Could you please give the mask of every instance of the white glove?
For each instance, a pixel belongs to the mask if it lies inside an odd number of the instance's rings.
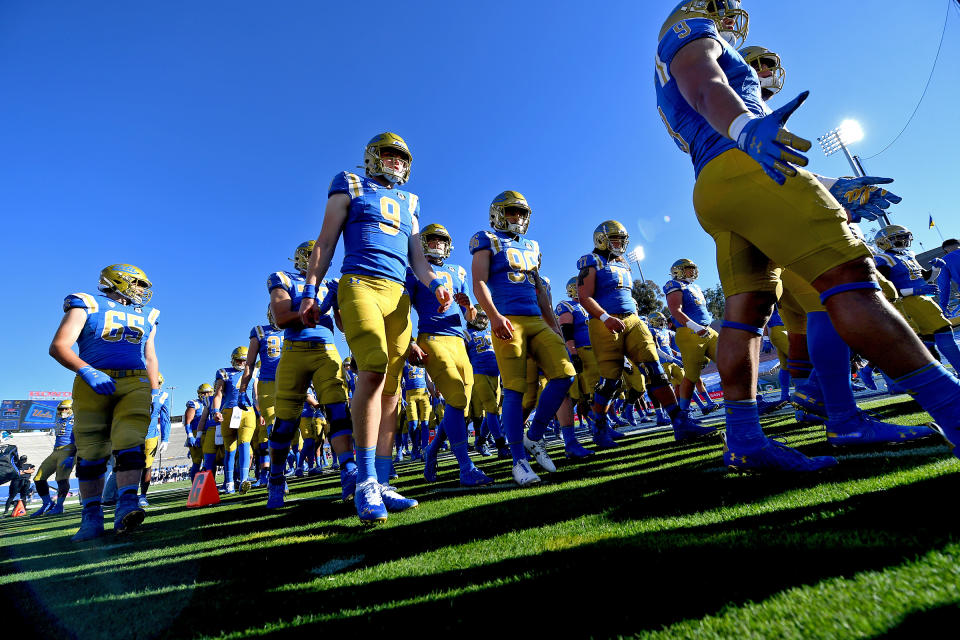
[[[163,441],[159,443],[158,450],[158,454],[163,454],[167,449],[169,445],[169,442],[165,441]]]

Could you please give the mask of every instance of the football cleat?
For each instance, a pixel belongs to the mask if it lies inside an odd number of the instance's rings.
[[[383,500],[381,487],[376,481],[371,479],[356,485],[356,491],[354,500],[358,516],[360,520],[363,524],[375,524],[385,522],[388,516],[388,512]]]
[[[104,527],[103,522],[104,518],[103,509],[99,506],[94,507],[84,507],[82,511],[80,528],[71,540],[75,542],[81,542],[97,538],[104,534]]]
[[[534,458],[542,469],[548,472],[552,473],[556,471],[556,467],[546,450],[544,439],[542,438],[538,441],[530,440],[528,436],[524,433],[523,444],[528,455]]]
[[[505,445],[498,445],[496,448],[496,454],[498,459],[511,459],[512,457],[509,447]]]
[[[610,429],[609,428],[598,429],[593,435],[592,440],[598,449],[607,449],[616,448],[619,446],[608,433]]]
[[[380,486],[382,500],[388,512],[401,512],[418,506],[418,501],[414,499],[404,497],[398,493],[395,487],[384,484]]]
[[[565,445],[564,450],[565,456],[570,459],[581,459],[586,458],[595,454],[596,453],[585,448],[577,442]]]
[[[54,503],[48,501],[35,511],[28,516],[33,517],[40,516],[52,509]]]
[[[272,510],[284,507],[285,484],[271,483],[268,484],[268,496],[266,508]]]
[[[836,446],[851,446],[881,444],[886,443],[892,444],[910,442],[935,436],[936,432],[931,427],[924,425],[899,425],[880,421],[863,411],[858,411],[856,416],[840,424],[833,424],[828,420],[826,426],[827,443]]]
[[[676,442],[684,442],[712,436],[718,432],[716,427],[712,427],[704,426],[689,417],[688,413],[681,411],[672,424]]]
[[[304,477],[304,469],[301,467],[297,467],[293,473],[293,477],[300,478]]]
[[[149,506],[149,504],[147,499],[145,495],[141,495],[138,499],[138,504],[141,508],[145,508]]]
[[[934,430],[937,434],[941,435],[955,457],[960,458],[960,446],[960,432],[956,429],[951,430],[951,434],[948,435],[947,430],[936,423],[931,422],[927,425]]]
[[[389,478],[390,480],[397,479],[399,478],[399,474],[397,472],[393,463],[391,461],[391,465],[389,474]]]
[[[63,513],[65,498],[59,499],[46,511],[46,515],[59,515]]]
[[[869,389],[875,391],[879,391],[874,380],[872,372],[867,373],[861,368],[860,378],[864,386]]]
[[[232,494],[236,493],[234,482],[230,481],[230,482],[224,481],[222,488],[221,493],[226,494]]]
[[[128,493],[120,496],[114,514],[114,530],[116,534],[122,534],[127,533],[138,527],[143,521],[145,517],[145,512],[138,503],[138,496],[132,493]]]
[[[489,445],[485,441],[477,451],[481,456],[488,457],[492,455]]]
[[[251,489],[253,485],[249,480],[245,479],[245,480],[241,481],[237,490],[238,493],[242,495],[246,493]]]
[[[767,439],[763,446],[753,451],[745,452],[730,451],[725,441],[723,455],[723,460],[728,469],[739,472],[776,472],[797,473],[818,471],[836,466],[838,462],[835,458],[828,456],[807,457],[797,450],[775,440]]]
[[[868,388],[866,386],[855,381],[851,381],[851,388],[853,392],[859,392],[864,391]]]
[[[435,482],[437,478],[437,465],[438,447],[436,444],[438,439],[436,438],[423,449],[424,469],[423,473],[424,477],[427,482]]]
[[[773,412],[781,408],[788,403],[787,402],[778,400],[774,401],[767,401],[761,396],[757,396],[758,414],[761,415],[765,415]]]
[[[539,477],[532,469],[526,460],[520,460],[513,465],[512,472],[512,476],[515,482],[520,486],[527,486],[537,484],[541,481]]]
[[[322,466],[317,465],[310,468],[307,472],[307,476],[315,476],[322,475],[324,470]]]
[[[611,438],[615,440],[619,440],[627,437],[627,435],[611,426],[608,425],[607,431]]]
[[[464,472],[460,472],[460,485],[464,487],[476,487],[494,483],[493,479],[486,475],[483,471],[473,465],[471,468]]]
[[[341,497],[344,502],[348,502],[354,499],[357,483],[358,473],[358,469],[355,467],[349,471],[346,469],[341,469],[340,477],[342,493]]]
[[[261,476],[255,486],[256,488],[260,488],[268,486],[268,478],[265,476]]]
[[[703,415],[708,415],[718,410],[722,409],[722,403],[715,403],[709,404],[702,410]]]
[[[800,410],[795,410],[795,421],[799,424],[822,424],[825,422],[823,418],[817,415]]]
[[[394,463],[399,463],[404,461],[404,453],[402,449],[398,449],[396,454],[393,460]]]
[[[795,389],[790,396],[790,403],[798,410],[824,418],[828,417],[823,401],[809,394],[805,388],[802,392],[800,389]]]

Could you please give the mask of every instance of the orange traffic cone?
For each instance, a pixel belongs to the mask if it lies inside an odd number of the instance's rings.
[[[16,517],[23,516],[27,515],[27,512],[22,501],[23,500],[18,500],[17,504],[12,514],[12,517]]]
[[[189,494],[186,507],[200,507],[220,503],[219,495],[213,474],[208,470],[195,475],[193,484]]]

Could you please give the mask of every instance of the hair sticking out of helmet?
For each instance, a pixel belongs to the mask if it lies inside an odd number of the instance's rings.
[[[124,264],[114,264],[101,269],[99,289],[105,292],[115,292],[132,304],[137,306],[148,303],[152,296],[152,284],[143,271],[134,265]]]
[[[409,179],[412,155],[405,141],[398,135],[390,132],[386,132],[374,136],[367,144],[364,154],[364,166],[367,177],[382,177],[392,184],[402,185]],[[393,150],[394,154],[385,154],[389,156],[398,155],[403,158],[398,161],[384,161],[385,157],[384,151],[388,149]]]
[[[624,225],[615,220],[606,220],[596,227],[593,234],[594,246],[596,250],[606,252],[616,257],[620,257],[624,254],[629,243],[629,234]]]
[[[490,223],[491,227],[497,230],[518,235],[524,235],[528,228],[532,211],[524,196],[516,191],[508,190],[497,195],[492,202],[489,209]],[[512,223],[509,218],[515,219]]]
[[[443,225],[432,223],[423,228],[420,233],[421,242],[425,256],[434,264],[442,264],[449,256],[453,248],[452,239],[449,233]]]

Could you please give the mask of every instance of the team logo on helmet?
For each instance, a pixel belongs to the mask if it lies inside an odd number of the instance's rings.
[[[619,257],[623,255],[629,243],[629,234],[624,226],[619,222],[615,220],[607,220],[598,225],[593,234],[594,245],[596,250],[608,252],[612,255]]]
[[[672,264],[670,272],[672,277],[677,280],[681,280],[689,282],[694,282],[699,276],[698,266],[693,261],[684,258],[676,261]],[[686,274],[687,269],[693,269],[693,273],[688,277]]]
[[[531,209],[523,195],[516,191],[508,190],[497,195],[492,202],[489,209],[490,223],[491,227],[497,230],[524,236],[529,226]],[[512,223],[507,220],[508,209],[511,215],[518,215],[517,221]]]
[[[377,135],[368,142],[364,154],[364,166],[366,175],[370,177],[381,176],[392,184],[401,185],[408,181],[412,162],[412,155],[404,139],[396,134],[390,132],[386,132]],[[380,153],[387,148],[397,150],[406,157],[399,171],[385,165]]]
[[[899,225],[889,225],[880,229],[876,234],[874,240],[877,247],[882,251],[899,250],[907,249],[912,245],[913,235],[906,227]]]
[[[424,253],[427,258],[432,258],[441,264],[449,257],[453,247],[452,242],[452,238],[444,226],[433,222],[420,231],[420,238]],[[437,247],[433,249],[429,247],[429,243],[432,239],[437,241]]]
[[[148,303],[152,296],[152,284],[144,272],[136,266],[127,264],[113,264],[101,270],[99,287],[100,291],[114,291],[133,304],[138,306]]]
[[[749,14],[741,8],[741,3],[737,0],[687,0],[676,5],[661,28],[659,36],[661,40],[672,28],[681,36],[685,30],[689,35],[689,26],[682,24],[683,20],[695,18],[707,18],[713,21],[721,37],[729,44],[734,47],[740,47],[746,40],[749,29]]]

